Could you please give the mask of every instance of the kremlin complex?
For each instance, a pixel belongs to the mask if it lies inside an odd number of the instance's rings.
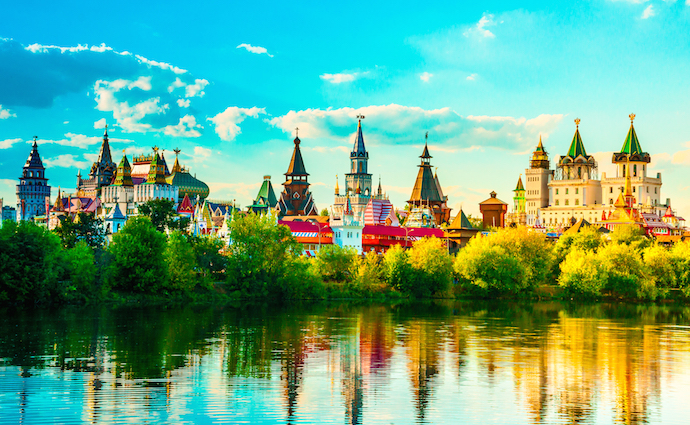
[[[647,235],[668,243],[685,237],[684,220],[672,210],[669,198],[662,202],[660,173],[650,175],[651,155],[643,150],[634,128],[635,115],[631,113],[629,130],[621,148],[611,156],[616,173],[599,175],[597,163],[592,155],[588,155],[579,129],[580,119],[575,120],[575,133],[566,154],[554,160],[554,169],[540,138],[523,176],[518,177],[511,205],[501,200],[495,192],[478,205],[483,219],[473,224],[461,209],[453,213],[436,172],[432,171],[431,156],[427,142],[421,154],[416,177],[406,206],[396,209],[383,189],[380,176],[374,188],[360,115],[344,179],[335,176],[333,199],[318,201],[331,206],[320,211],[310,189],[309,174],[300,147],[302,142],[297,132],[282,188],[277,195],[269,175],[264,176],[262,184],[252,204],[241,210],[234,201],[211,200],[209,186],[179,163],[179,149],[175,149],[174,163],[170,166],[162,150],[154,146],[149,154],[129,157],[123,152],[117,164],[111,150],[106,126],[98,156],[85,177],[78,171],[75,193],[66,193],[58,188],[56,197],[51,200],[51,191],[35,140],[19,179],[16,209],[3,206],[3,219],[32,220],[53,230],[68,216],[75,218],[79,212],[92,214],[102,220],[106,234],[117,233],[126,223],[128,218],[139,214],[139,207],[148,201],[165,199],[173,202],[178,217],[189,219],[189,232],[196,235],[214,235],[230,242],[229,222],[239,215],[275,213],[280,223],[286,225],[303,246],[305,255],[312,256],[324,245],[336,244],[342,247],[351,247],[361,254],[373,251],[381,254],[394,245],[410,246],[415,241],[425,237],[442,238],[450,252],[456,252],[478,233],[486,233],[497,227],[524,226],[555,239],[565,232],[576,232],[584,226],[595,226],[604,234],[622,225],[632,225],[644,229]]]

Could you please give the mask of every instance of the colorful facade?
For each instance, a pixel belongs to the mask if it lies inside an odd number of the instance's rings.
[[[16,215],[16,221],[32,220],[38,216],[45,216],[49,208],[51,187],[48,184],[48,180],[45,176],[45,170],[39,154],[36,138],[34,138],[34,142],[29,156],[23,168],[22,174],[19,179],[19,183],[16,187],[17,202]]]
[[[447,197],[443,193],[437,174],[433,174],[430,161],[432,157],[429,153],[428,144],[426,143],[421,157],[421,162],[415,183],[408,203],[412,212],[417,208],[428,208],[432,213],[436,225],[439,226],[450,221],[450,215],[451,209],[447,205]]]
[[[304,216],[317,215],[318,211],[315,204],[311,193],[309,189],[308,174],[305,168],[299,144],[300,146],[301,140],[295,136],[293,153],[291,159],[287,172],[285,174],[286,180],[283,184],[284,188],[282,192],[276,208],[279,216]]]

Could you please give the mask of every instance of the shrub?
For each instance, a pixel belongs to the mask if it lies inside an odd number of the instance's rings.
[[[623,243],[612,243],[603,247],[597,252],[597,256],[604,269],[607,273],[607,282],[605,289],[614,295],[630,298],[635,298],[654,299],[658,295],[653,280],[649,275],[641,256],[641,251]]]
[[[674,288],[678,286],[676,269],[674,259],[671,251],[665,247],[656,244],[642,250],[642,254],[644,265],[648,272],[648,275],[654,280],[654,284],[661,296],[666,296],[669,289]]]
[[[633,249],[643,249],[650,245],[651,243],[650,239],[646,237],[644,231],[637,226],[629,225],[622,225],[617,227],[614,231],[610,233],[611,243],[619,245],[625,245]]]
[[[383,267],[383,273],[386,280],[393,288],[405,294],[409,294],[413,292],[414,286],[418,279],[417,272],[412,266],[409,260],[408,252],[403,249],[401,245],[395,245],[388,250],[384,256]]]
[[[463,288],[483,296],[507,294],[518,294],[525,291],[529,285],[526,278],[526,265],[503,246],[487,243],[487,237],[473,239],[467,246],[458,253],[454,263],[454,270]]]
[[[690,242],[684,241],[686,242],[679,242],[674,245],[670,251],[671,259],[675,273],[675,279],[676,287],[680,288],[686,297],[690,295]]]

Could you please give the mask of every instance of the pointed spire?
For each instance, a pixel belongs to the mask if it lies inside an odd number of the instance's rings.
[[[377,191],[377,195],[380,196],[382,195],[382,190],[381,179],[381,175],[379,175],[379,182]]]
[[[291,160],[287,171],[284,175],[289,176],[297,175],[304,176],[308,175],[305,168],[301,153],[300,147],[299,147],[301,140],[296,136],[294,140],[294,148]],[[295,131],[298,132],[298,127]]]
[[[354,142],[353,150],[351,153],[351,158],[360,157],[369,157],[365,147],[363,135],[362,131],[361,120],[365,118],[364,115],[358,115],[358,126],[357,131]]]
[[[587,154],[579,132],[579,123],[582,121],[578,118],[575,119],[576,126],[576,130],[568,152],[568,157],[575,158],[579,156],[587,157]]]
[[[57,195],[53,209],[53,211],[59,212],[64,211],[63,205],[62,203],[61,186],[60,188],[59,186]]]
[[[115,181],[112,185],[121,186],[133,186],[133,183],[131,175],[131,167],[126,155],[124,148],[123,150],[123,155],[117,169]]]
[[[623,145],[621,152],[630,155],[641,155],[644,153],[639,143],[634,127],[633,122],[636,115],[631,113],[629,116],[631,123],[630,128]]]
[[[178,158],[179,154],[182,151],[178,148],[176,148],[174,149],[175,157],[175,161],[171,171],[170,169],[171,174],[176,173],[181,171],[181,168],[179,164]]]
[[[514,192],[523,191],[525,190],[521,177],[521,173],[520,175],[517,184],[516,189],[515,187]]]
[[[538,152],[544,152],[544,148],[542,142],[542,138],[541,133],[539,137],[539,142],[537,147],[536,150]]]
[[[31,152],[23,168],[38,168],[43,169],[44,167],[40,158],[38,150],[37,140],[37,136],[34,136],[34,139]]]
[[[338,177],[336,174],[335,194],[337,197],[339,194],[339,188]]]
[[[106,123],[103,137],[103,141],[100,149],[98,159],[96,163],[106,165],[114,164],[112,160],[111,151],[109,144],[109,139],[107,129],[107,125]]]
[[[429,154],[428,145],[428,130],[425,135],[425,145],[424,150],[420,158],[425,159],[429,159],[433,157]]]

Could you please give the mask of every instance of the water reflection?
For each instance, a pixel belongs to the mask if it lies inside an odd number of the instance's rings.
[[[220,421],[249,421],[255,423],[476,423],[641,423],[683,421],[690,411],[683,398],[690,388],[690,309],[678,306],[525,304],[486,302],[436,303],[387,305],[340,304],[290,307],[254,306],[243,308],[117,309],[3,310],[0,331],[0,409],[5,423],[75,422],[159,422],[192,423]]]

